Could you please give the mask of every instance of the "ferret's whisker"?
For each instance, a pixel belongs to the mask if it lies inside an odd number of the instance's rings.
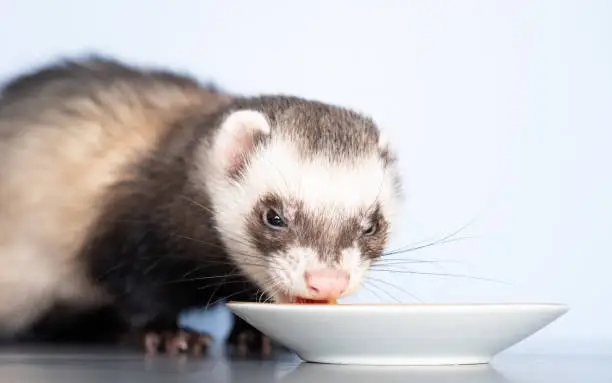
[[[422,303],[424,302],[418,297],[414,294],[409,292],[393,283],[378,278],[374,278],[370,276],[366,277],[370,280],[378,282],[394,288],[399,291],[413,298]]]
[[[451,263],[465,263],[458,260],[415,260],[409,259],[405,260],[399,259],[385,259],[376,261],[372,263],[371,267],[378,266],[396,265],[415,264],[428,264]]]
[[[267,264],[255,263],[246,261],[242,261],[239,263],[243,266],[251,266],[260,268],[264,268],[282,270],[282,267],[278,263],[268,260]],[[237,265],[233,262],[225,261],[210,261],[209,264],[203,267],[199,267],[198,270],[193,271],[188,274],[192,274],[202,270],[207,267],[220,266],[230,266],[234,267]]]
[[[430,276],[447,277],[451,277],[467,279],[471,279],[489,282],[493,282],[497,283],[510,285],[510,283],[492,279],[480,277],[458,274],[443,273],[423,272],[408,270],[404,270],[382,269],[372,269],[373,272],[384,272],[405,274],[420,275]]]
[[[281,281],[275,278],[268,276],[264,284],[265,288],[262,290],[266,293],[267,297],[264,301],[264,303],[267,303],[268,301],[272,301],[273,297],[279,293],[282,289],[282,285]]]
[[[207,300],[206,308],[208,308],[210,304],[211,300],[217,293],[222,284],[224,284],[227,279],[227,276],[217,287],[214,291],[210,296],[208,302]],[[237,267],[235,267],[229,272],[234,274],[237,269]]]
[[[242,290],[241,290],[220,298],[209,304],[207,304],[206,309],[208,309],[208,307],[213,307],[218,303],[222,301],[227,300],[232,297],[246,292],[250,290],[251,290],[251,288],[247,288]]]
[[[243,274],[237,273],[233,274],[225,274],[219,275],[207,276],[188,278],[179,279],[166,282],[167,284],[182,283],[199,281],[211,279],[225,278],[232,277],[243,277]]]
[[[365,281],[362,286],[364,289],[373,295],[381,302],[385,301],[384,300],[376,291],[370,289],[368,283],[367,285],[367,281]]]
[[[238,255],[245,258],[255,260],[259,260],[264,261],[260,264],[256,263],[251,263],[243,261],[239,262],[243,265],[247,265],[261,267],[269,267],[273,268],[278,266],[278,265],[273,258],[266,258],[258,256],[254,256],[250,254],[235,252],[234,254]],[[208,258],[204,264],[191,270],[188,274],[190,274],[197,271],[213,265],[223,265],[236,266],[236,262],[227,259],[221,258]],[[181,257],[175,259],[187,259],[193,261],[193,257]]]
[[[98,279],[102,279],[104,278],[113,272],[117,270],[118,270],[124,266],[128,265],[128,261],[127,260],[123,260],[123,261],[118,262],[114,265],[110,267],[103,272],[97,275],[96,278]]]
[[[401,303],[401,301],[395,297],[385,290],[375,284],[370,280],[366,280],[365,282],[364,280],[364,284],[369,283],[369,285],[377,289],[384,294],[393,300],[399,303]]]
[[[213,247],[222,251],[228,251],[222,244],[218,243],[214,243],[202,240],[202,239],[195,238],[188,236],[180,234],[173,234],[174,237],[187,240],[201,244],[207,246]],[[247,244],[247,242],[240,242],[240,240],[236,239],[231,239],[232,241],[243,244]]]
[[[263,290],[261,288],[257,288],[256,292],[255,293],[255,301],[256,303],[260,303],[260,300],[263,299]]]
[[[437,240],[431,242],[427,242],[422,245],[416,245],[415,250],[416,249],[419,249],[433,245],[441,242],[445,243],[453,237],[461,232],[474,223],[478,219],[475,217],[469,221],[461,226],[456,230],[444,236]],[[394,250],[391,250],[385,253],[388,254],[394,254],[404,252],[401,250],[405,247]],[[408,248],[413,248],[414,245],[409,245]]]
[[[460,237],[456,238],[443,239],[433,242],[432,242],[421,245],[410,247],[405,247],[394,250],[388,251],[383,252],[382,256],[385,257],[391,255],[403,254],[431,247],[437,245],[453,243],[468,239],[472,239],[474,237]]]
[[[164,260],[161,257],[160,259],[154,260],[149,267],[144,270],[143,272],[146,276],[148,274]]]
[[[214,216],[215,214],[215,212],[210,208],[206,206],[199,203],[186,195],[182,194],[180,194],[179,197],[184,199],[195,206],[196,207],[201,209]]]
[[[227,280],[226,278],[226,280],[218,281],[214,283],[208,283],[204,285],[200,285],[197,289],[199,290],[203,290],[208,289],[212,287],[218,287],[231,284],[248,284],[245,280],[241,279],[236,280],[236,279]],[[254,288],[256,288],[255,285]]]

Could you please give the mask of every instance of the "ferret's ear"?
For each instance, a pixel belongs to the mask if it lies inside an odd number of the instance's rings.
[[[245,163],[246,157],[254,148],[260,139],[270,134],[270,126],[268,120],[262,113],[252,110],[241,110],[233,112],[227,116],[221,124],[213,145],[214,157],[219,162],[226,174],[233,175],[237,174]]]

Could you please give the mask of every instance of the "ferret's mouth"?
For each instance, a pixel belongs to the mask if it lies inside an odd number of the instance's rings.
[[[317,300],[305,298],[304,298],[299,297],[295,298],[294,303],[299,304],[333,304],[337,301],[335,299]]]
[[[335,304],[337,299],[314,299],[295,296],[291,296],[282,294],[279,294],[276,298],[276,303],[283,304]]]

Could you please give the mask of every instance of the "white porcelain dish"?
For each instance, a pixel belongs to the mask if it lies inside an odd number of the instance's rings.
[[[530,336],[566,313],[569,308],[561,304],[526,303],[500,304],[438,304],[374,305],[352,304],[325,305],[250,303],[230,302],[227,308],[274,340],[293,350],[306,362],[333,364],[372,365],[456,365],[489,363],[495,355]]]

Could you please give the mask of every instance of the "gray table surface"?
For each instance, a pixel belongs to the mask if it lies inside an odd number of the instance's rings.
[[[66,383],[79,382],[152,382],[194,382],[211,383],[240,382],[256,383],[279,382],[291,383],[306,382],[354,383],[363,382],[388,383],[392,382],[433,383],[449,382],[464,383],[520,383],[538,382],[555,383],[568,382],[597,383],[601,382],[612,383],[612,355],[602,356],[522,356],[501,354],[489,365],[473,366],[425,367],[377,367],[324,365],[303,363],[291,353],[266,360],[241,360],[228,358],[218,351],[207,357],[194,358],[184,357],[146,357],[140,354],[107,349],[73,348],[52,349],[31,347],[5,347],[0,350],[0,382],[14,383],[21,382],[62,382]]]

